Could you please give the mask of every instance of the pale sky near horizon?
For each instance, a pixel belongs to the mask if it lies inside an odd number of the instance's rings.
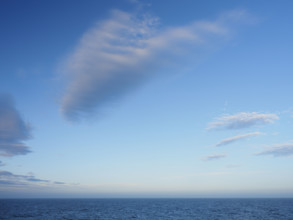
[[[73,197],[251,197],[293,197],[293,104],[292,99],[293,85],[293,44],[292,15],[293,2],[288,0],[278,1],[194,0],[115,0],[53,0],[49,1],[27,0],[2,0],[0,6],[0,198]]]

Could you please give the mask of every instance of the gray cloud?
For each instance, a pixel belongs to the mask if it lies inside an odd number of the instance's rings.
[[[32,178],[32,176],[18,175],[16,175],[10,172],[6,171],[0,170],[0,181],[2,185],[27,185],[29,181],[26,179],[31,178]]]
[[[262,134],[263,133],[257,132],[252,132],[254,133],[249,133],[245,134],[232,137],[228,138],[225,139],[216,144],[217,148],[219,146],[227,145],[235,142],[241,140],[246,139],[250,137],[255,136]]]
[[[19,113],[15,108],[12,99],[9,95],[0,94],[0,155],[9,157],[17,155],[22,155],[26,154],[30,152],[29,147],[23,144],[22,142],[31,138],[31,128],[29,124],[25,122],[21,117]]]
[[[269,147],[267,147],[267,149],[261,152],[256,154],[256,155],[260,156],[265,155],[271,155],[275,157],[284,157],[293,155],[293,143],[287,143],[285,144],[276,145]]]
[[[250,112],[244,112],[233,115],[228,115],[217,118],[216,121],[209,123],[207,130],[216,129],[229,129],[233,130],[234,129],[240,129],[252,127],[258,125],[262,125],[271,123],[280,118],[275,114],[267,114],[254,112],[248,113]]]
[[[203,160],[205,161],[209,161],[214,160],[221,159],[226,157],[226,155],[222,154],[217,154],[215,155],[210,155],[206,156]]]
[[[17,184],[13,181],[5,180],[0,180],[0,185],[7,185],[5,186],[10,185],[19,185],[21,184]]]
[[[5,171],[1,171],[0,169],[0,177],[5,176],[14,176],[11,172]]]
[[[54,184],[62,185],[66,183],[63,182],[55,181]]]
[[[32,177],[28,178],[25,180],[32,182],[51,182],[49,180],[45,180],[39,179]]]
[[[248,16],[244,11],[233,11],[220,16],[218,20],[212,22],[206,21],[194,22],[189,25],[178,27],[173,27],[162,30],[159,29],[158,18],[146,14],[138,16],[120,11],[115,10],[112,14],[111,18],[100,23],[90,30],[85,33],[76,49],[71,55],[64,66],[65,78],[67,82],[67,87],[64,95],[61,101],[61,110],[67,119],[72,120],[85,116],[97,111],[107,103],[121,98],[131,90],[140,85],[147,79],[155,74],[158,68],[174,63],[174,58],[176,58],[176,62],[187,53],[199,53],[203,50],[211,46],[218,38],[223,39],[229,35],[229,27],[233,21],[244,19]]]
[[[23,144],[14,144],[5,142],[0,144],[0,152],[3,152],[1,153],[0,154],[1,156],[5,156],[9,157],[19,155],[24,155],[31,152],[31,151],[28,146],[27,146]]]
[[[31,174],[29,175],[17,175],[12,173],[8,171],[0,170],[0,184],[5,185],[23,185],[42,184],[66,184],[62,182],[50,182],[52,181],[36,178],[35,177],[35,176]]]

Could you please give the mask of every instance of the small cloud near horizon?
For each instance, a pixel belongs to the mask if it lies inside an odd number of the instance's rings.
[[[14,174],[11,172],[3,170],[0,170],[0,185],[16,185],[14,186],[22,185],[47,184],[66,184],[62,182],[53,182],[49,180],[40,179],[35,177],[33,174],[25,175],[18,175]]]
[[[254,155],[261,156],[270,155],[274,157],[285,157],[292,156],[293,154],[293,143],[284,143],[286,144],[282,144],[274,145],[266,147],[266,150],[263,151],[256,154]]]
[[[221,159],[226,157],[226,155],[224,154],[217,154],[213,155],[209,155],[202,159],[205,161],[209,161]]]

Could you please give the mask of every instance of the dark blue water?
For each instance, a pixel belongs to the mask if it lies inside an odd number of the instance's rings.
[[[27,220],[32,219],[48,220],[69,219],[100,219],[104,220],[121,219],[205,219],[211,220],[228,219],[247,220],[251,219],[264,220],[293,220],[293,199],[14,199],[2,199],[0,202],[0,219],[23,219]]]

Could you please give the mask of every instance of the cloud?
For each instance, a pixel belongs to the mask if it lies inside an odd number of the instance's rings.
[[[0,170],[0,184],[5,185],[25,185],[44,184],[66,184],[62,182],[52,182],[48,180],[46,180],[35,178],[36,177],[32,174],[26,175],[17,175],[12,173],[8,171]]]
[[[293,155],[293,143],[285,143],[287,144],[283,144],[275,145],[267,147],[267,149],[261,152],[256,154],[256,155],[260,156],[265,155],[271,155],[275,157],[284,157]]]
[[[262,125],[271,123],[280,118],[275,114],[267,114],[254,112],[248,113],[250,112],[243,112],[233,115],[227,115],[217,118],[216,121],[209,123],[207,130],[216,129],[228,129],[232,130],[237,129],[242,129],[252,127],[258,125]]]
[[[17,185],[14,181],[4,180],[0,180],[0,185],[7,185],[5,186],[10,185]]]
[[[0,183],[3,185],[26,185],[28,181],[27,180],[27,179],[32,177],[33,176],[16,175],[8,171],[6,171],[0,170]]]
[[[54,184],[62,185],[66,183],[63,182],[55,181]]]
[[[209,155],[207,156],[202,160],[207,161],[216,160],[221,159],[226,157],[226,155],[222,154],[218,154],[214,155]]]
[[[4,166],[5,165],[1,160],[0,162],[0,166]]]
[[[158,18],[147,14],[137,15],[115,10],[114,10],[111,17],[107,20],[100,22],[94,27],[85,33],[75,50],[64,64],[65,79],[67,84],[61,103],[61,110],[65,117],[70,120],[74,120],[96,112],[106,105],[125,96],[130,91],[139,86],[151,77],[155,75],[158,69],[184,60],[187,54],[197,55],[208,48],[220,39],[222,40],[229,36],[230,32],[229,26],[234,22],[245,18],[247,14],[241,10],[232,11],[221,16],[215,21],[203,21],[193,22],[189,25],[177,27],[161,28]]]
[[[45,180],[39,179],[32,177],[30,177],[26,179],[27,181],[34,182],[49,182],[49,180]]]
[[[0,154],[1,156],[5,156],[9,157],[19,155],[24,155],[31,152],[31,150],[29,150],[29,147],[23,144],[14,144],[5,142],[0,144],[0,152],[3,152],[1,153]]]
[[[219,146],[227,145],[235,142],[241,140],[246,139],[250,137],[255,136],[262,134],[263,133],[257,132],[252,132],[254,133],[249,133],[245,134],[232,137],[228,138],[225,139],[216,144],[217,148]]]
[[[0,155],[9,157],[17,155],[22,155],[26,154],[30,152],[29,147],[22,143],[22,142],[31,138],[31,126],[22,119],[19,113],[15,108],[12,99],[9,95],[0,94]]]

